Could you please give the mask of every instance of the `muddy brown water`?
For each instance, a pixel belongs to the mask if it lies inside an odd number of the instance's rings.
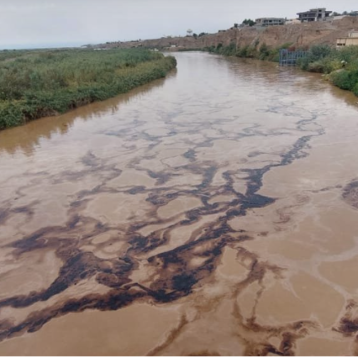
[[[358,139],[358,100],[353,95],[334,88],[317,76],[269,63],[231,59],[200,53],[177,53],[178,69],[166,78],[116,98],[84,107],[59,117],[46,118],[0,133],[0,355],[277,355],[352,355],[358,353]]]

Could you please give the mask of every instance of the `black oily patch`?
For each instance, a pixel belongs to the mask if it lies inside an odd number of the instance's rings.
[[[353,181],[344,187],[343,190],[342,197],[345,202],[353,207],[358,209],[358,181]]]
[[[186,273],[182,273],[184,274],[177,275],[172,278],[172,282],[173,288],[174,289],[178,291],[190,292],[192,287],[197,281],[197,280],[193,275]]]

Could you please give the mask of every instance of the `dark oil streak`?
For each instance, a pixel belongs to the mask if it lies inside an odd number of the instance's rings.
[[[225,216],[207,226],[208,230],[194,241],[185,244],[172,250],[150,257],[147,262],[156,268],[159,278],[148,287],[135,283],[131,284],[128,278],[136,266],[130,256],[119,259],[103,260],[90,253],[82,252],[76,248],[77,242],[73,239],[58,240],[56,236],[81,231],[81,218],[75,214],[65,228],[55,227],[45,228],[10,245],[17,250],[17,255],[42,248],[52,248],[56,250],[56,254],[64,263],[56,280],[45,290],[27,295],[11,297],[0,301],[0,306],[25,307],[37,302],[46,300],[85,279],[95,275],[98,282],[113,289],[106,295],[89,295],[77,300],[70,300],[57,306],[33,313],[21,324],[10,327],[6,324],[1,324],[0,341],[25,331],[32,332],[39,329],[52,318],[71,312],[81,312],[85,309],[114,310],[125,306],[144,297],[151,297],[157,302],[170,302],[191,294],[193,287],[199,282],[210,276],[214,270],[225,246],[234,240],[238,242],[250,239],[246,234],[237,239],[229,236],[234,232],[226,222],[233,217],[246,215],[247,210],[264,207],[273,203],[275,199],[256,194],[262,187],[263,176],[273,168],[289,165],[295,160],[305,157],[309,154],[303,152],[303,148],[308,148],[308,142],[313,136],[322,135],[324,131],[301,137],[286,154],[282,155],[281,163],[268,165],[262,168],[242,170],[247,173],[248,186],[245,195],[236,193],[237,199],[219,209],[217,205],[209,205],[204,193],[210,186],[217,169],[211,162],[205,169],[195,164],[195,150],[189,150],[184,154],[192,163],[182,168],[194,173],[200,173],[203,177],[203,182],[192,191],[182,193],[202,197],[203,207],[186,213],[187,218],[181,225],[197,222],[202,216],[222,211]],[[99,170],[109,172],[108,180],[117,177],[122,172],[103,164],[91,152],[81,159],[85,166],[91,168],[75,172],[64,172],[63,180],[75,180]],[[161,240],[154,235],[146,237],[134,235],[133,228],[128,231],[128,241],[131,246],[127,254],[148,252],[166,243],[168,239],[165,234]],[[262,352],[286,355],[291,354],[297,335],[285,332],[279,352],[271,346],[264,346]],[[277,267],[264,266],[255,259],[251,266],[248,278],[242,284],[255,281],[261,281],[267,269],[278,271]],[[148,200],[157,207],[166,204],[181,194],[171,193],[167,194],[163,191],[153,189]],[[211,246],[199,255],[207,259],[202,265],[194,269],[188,267],[188,258],[196,256],[190,251],[206,242]],[[163,185],[174,175],[170,173],[148,171],[149,176],[157,180],[156,185]],[[97,221],[87,238],[108,230]],[[227,183],[223,192],[235,193],[232,187],[233,181],[229,172],[224,175]],[[251,130],[255,127],[245,129],[238,138],[264,135],[260,132]],[[102,185],[91,191],[83,191],[79,197],[80,201],[87,196],[103,191]],[[342,330],[355,331],[355,325],[342,320]],[[143,186],[129,189],[130,194],[144,191]],[[262,329],[253,320],[248,327],[253,330]],[[303,131],[302,126],[313,119],[298,122],[297,127]],[[200,146],[211,146],[210,140]],[[82,204],[79,200],[73,209]],[[136,286],[140,291],[132,291]],[[7,217],[3,212],[0,218]],[[148,136],[146,140],[155,140]]]

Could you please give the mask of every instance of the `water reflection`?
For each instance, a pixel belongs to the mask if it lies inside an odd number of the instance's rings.
[[[163,87],[165,81],[176,76],[177,70],[172,70],[165,79],[160,79],[124,94],[118,96],[114,98],[104,101],[95,103],[81,107],[59,116],[42,118],[28,123],[24,126],[8,129],[0,132],[0,152],[5,151],[10,154],[14,154],[18,150],[28,156],[32,155],[35,147],[38,147],[42,138],[50,140],[54,134],[65,135],[73,126],[76,121],[98,120],[111,114],[115,114],[118,110],[119,106],[129,103],[130,101],[137,100],[151,91]]]

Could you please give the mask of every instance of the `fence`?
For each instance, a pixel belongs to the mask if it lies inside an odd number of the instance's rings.
[[[279,64],[283,66],[286,65],[296,65],[298,59],[306,57],[308,52],[306,51],[290,51],[286,49],[282,49],[280,50],[279,59]]]

